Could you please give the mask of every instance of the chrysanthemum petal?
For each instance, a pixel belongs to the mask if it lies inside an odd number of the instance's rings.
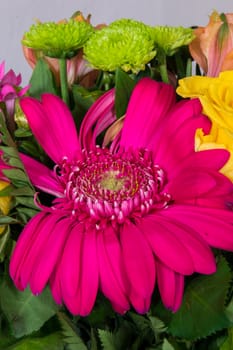
[[[50,94],[43,94],[41,102],[30,97],[26,97],[21,100],[20,105],[28,120],[31,130],[42,147],[55,163],[59,163],[63,157],[69,157],[74,158],[75,153],[80,150],[80,147],[74,121],[72,116],[66,104],[57,96]],[[69,140],[69,142],[65,142],[65,140]]]
[[[170,268],[175,271],[184,275],[190,275],[195,271],[194,264],[190,255],[183,243],[171,232],[167,226],[165,221],[160,220],[160,222],[156,220],[156,216],[152,216],[147,217],[140,222],[140,228],[143,232],[151,247],[155,255]]]
[[[131,302],[136,311],[140,313],[144,313],[148,311],[155,282],[155,264],[153,255],[151,250],[147,242],[144,238],[142,233],[137,226],[131,223],[126,223],[123,227],[120,236],[120,240],[122,248],[122,254],[123,260],[130,284],[130,287],[128,293]]]
[[[158,286],[163,304],[169,309],[175,312],[178,310],[181,304],[183,295],[184,283],[184,276],[175,272],[160,261],[156,261],[157,274]]]
[[[43,191],[52,195],[60,197],[64,192],[63,188],[61,186],[55,177],[53,171],[52,171],[47,167],[46,166],[30,157],[20,153],[20,157],[23,163],[30,180],[34,186]]]
[[[103,293],[112,303],[116,312],[123,314],[130,308],[128,299],[126,296],[126,278],[123,264],[122,263],[121,249],[120,244],[117,238],[115,233],[111,227],[109,227],[99,234],[98,235],[97,240],[98,258],[99,262],[100,282],[100,287]]]
[[[127,110],[121,137],[120,145],[125,148],[133,147],[134,148],[148,147],[148,143],[153,135],[160,120],[172,107],[175,103],[175,95],[173,87],[170,85],[156,82],[148,78],[144,78],[139,81],[132,93]]]

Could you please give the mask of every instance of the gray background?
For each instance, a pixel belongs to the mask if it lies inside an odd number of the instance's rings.
[[[38,18],[42,21],[56,21],[63,18],[68,18],[77,10],[81,10],[85,16],[92,13],[92,24],[104,23],[103,22],[107,24],[114,20],[124,17],[140,20],[151,25],[172,25],[177,26],[206,25],[208,21],[208,17],[215,8],[219,12],[233,12],[233,0],[144,0],[142,1],[134,0],[33,0],[0,0],[0,63],[5,59],[7,69],[12,68],[18,73],[22,73],[23,81],[26,84],[31,74],[31,69],[26,62],[23,56],[20,42],[23,34]]]

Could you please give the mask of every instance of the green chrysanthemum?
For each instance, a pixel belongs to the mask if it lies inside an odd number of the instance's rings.
[[[128,19],[121,19],[121,20],[113,22],[108,26],[94,33],[87,42],[84,48],[84,53],[86,58],[93,67],[105,71],[113,71],[119,68],[127,72],[132,70],[133,74],[145,69],[146,64],[152,60],[156,54],[154,47],[154,42],[151,35],[151,31],[150,27],[140,22]]]
[[[155,44],[156,47],[164,52],[166,56],[171,56],[175,53],[178,48],[182,46],[187,45],[193,40],[195,36],[192,29],[190,28],[179,27],[159,26],[155,26],[157,27],[153,27],[151,31]]]
[[[72,19],[68,21],[58,23],[52,22],[48,22],[35,24],[30,27],[29,31],[25,33],[22,42],[23,45],[29,47],[33,49],[42,51],[46,56],[58,58],[70,58],[74,56],[79,48],[83,47],[83,46],[93,31],[93,27],[88,23],[84,21],[79,22]]]

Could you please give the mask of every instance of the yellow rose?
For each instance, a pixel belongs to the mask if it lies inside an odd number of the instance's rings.
[[[203,108],[203,112],[212,122],[212,127],[209,135],[204,135],[199,129],[196,135],[196,150],[200,150],[218,148],[223,148],[228,150],[231,155],[229,160],[221,171],[225,175],[233,181],[233,71],[227,71],[220,73],[219,77],[210,77],[198,76],[188,77],[180,80],[177,90],[178,94],[185,98],[199,98]]]
[[[211,129],[210,134],[206,135],[205,136],[202,129],[198,129],[196,133],[195,140],[195,150],[197,151],[201,151],[211,149],[225,149],[229,151],[230,153],[230,157],[228,161],[221,170],[220,172],[226,176],[232,181],[233,181],[233,144],[232,135],[228,133],[226,129],[220,128],[214,124],[213,124]]]
[[[203,109],[203,113],[209,117],[211,121],[217,124],[218,126],[226,129],[228,133],[232,134],[233,138],[233,71],[225,71],[220,73],[219,77],[214,78],[201,76],[196,76],[184,78],[179,81],[179,85],[177,89],[177,93],[181,96],[185,98],[189,97],[192,98],[196,97],[200,99]]]

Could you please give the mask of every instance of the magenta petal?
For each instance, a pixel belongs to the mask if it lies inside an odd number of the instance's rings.
[[[169,220],[169,217],[167,218],[162,217],[162,222],[166,222],[166,227],[170,232],[172,234],[184,245],[187,251],[192,259],[195,271],[200,273],[207,274],[213,274],[216,270],[216,264],[214,256],[209,246],[195,230],[193,230],[191,226],[188,226],[181,223],[178,217],[176,220],[173,218]],[[160,222],[161,218],[157,216],[156,221]]]
[[[138,83],[134,89],[129,102],[124,123],[120,144],[123,148],[127,148],[131,147],[136,148],[146,147],[147,149],[148,144],[153,136],[161,119],[166,115],[170,108],[172,108],[175,103],[175,89],[170,85],[156,82],[148,78],[143,78]]]
[[[205,132],[209,131],[211,125],[208,119],[201,114],[201,105],[199,100],[196,99],[188,101],[182,101],[176,104],[172,111],[166,115],[166,119],[162,120],[159,126],[153,136],[150,143],[147,145],[149,149],[154,150],[155,162],[169,171],[173,171],[186,157],[191,155],[194,153],[195,145],[195,135],[197,128],[202,128]]]
[[[98,258],[99,262],[100,284],[100,287],[103,293],[111,302],[116,312],[123,314],[130,308],[128,299],[126,296],[126,278],[124,268],[122,262],[122,254],[120,244],[117,238],[115,233],[111,227],[107,227],[102,233],[101,231],[97,238]]]
[[[183,293],[184,287],[184,276],[173,271],[161,262],[157,261],[156,265],[157,269],[157,276],[158,286],[163,304],[169,309],[175,312],[178,310],[182,302]]]
[[[144,238],[142,233],[137,226],[129,222],[130,223],[125,223],[120,234],[120,240],[122,248],[123,260],[130,284],[130,288],[128,292],[129,297],[132,304],[138,313],[143,313],[147,312],[150,306],[151,296],[154,288],[155,282],[155,264],[153,255],[151,250],[147,242]]]
[[[80,147],[74,121],[72,116],[68,108],[60,98],[51,94],[44,94],[42,97],[42,102],[39,101],[30,97],[26,97],[21,99],[20,105],[28,120],[31,130],[42,147],[55,163],[59,163],[63,157],[67,157],[74,158],[76,152],[80,150]]]
[[[58,197],[62,196],[64,192],[63,188],[62,188],[54,174],[55,173],[41,163],[37,161],[30,157],[20,153],[20,157],[22,161],[26,171],[33,185],[43,191],[51,194]]]
[[[61,286],[60,275],[60,265],[57,265],[53,272],[52,273],[50,277],[49,283],[50,285],[52,295],[54,299],[57,304],[61,305],[63,301],[62,296]]]
[[[70,228],[72,221],[68,217],[57,222],[51,230],[48,238],[40,252],[39,256],[38,256],[36,261],[36,265],[33,270],[33,273],[30,279],[30,286],[33,294],[39,294],[43,290],[51,275],[57,263],[60,262],[62,253],[65,245],[65,242],[70,232]]]
[[[175,271],[182,274],[186,275],[190,275],[195,271],[193,262],[191,257],[185,246],[183,244],[169,229],[166,224],[166,221],[157,219],[157,216],[146,217],[146,219],[141,221],[140,227],[149,243],[155,255],[165,264],[170,268]]]
[[[111,124],[116,120],[115,109],[114,111],[115,94],[115,90],[111,89],[100,97],[96,101],[90,108],[85,116],[81,125],[80,132],[80,142],[83,148],[88,150],[96,147],[96,140],[97,136]]]
[[[62,282],[62,292],[65,304],[70,299],[68,298],[74,297],[77,293],[79,286],[79,281],[81,273],[82,266],[81,262],[82,252],[82,245],[84,237],[83,226],[82,224],[78,224],[73,227],[69,234],[64,250],[60,264],[60,278]]]
[[[22,271],[22,267],[26,258],[32,249],[32,246],[36,239],[38,234],[38,229],[45,224],[42,222],[46,221],[47,217],[45,213],[39,213],[33,217],[25,227],[19,237],[16,245],[11,256],[9,269],[10,275],[17,287],[17,288],[22,289],[26,288],[28,282],[28,278],[22,285],[21,277]],[[26,266],[27,269],[32,269],[33,266],[30,263],[29,266]]]
[[[171,220],[176,220],[179,218],[180,222],[190,227],[198,233],[210,246],[221,249],[226,250],[233,251],[233,212],[225,209],[199,207],[190,205],[175,205],[177,206],[172,206],[165,211],[161,211],[160,215],[165,216]]]
[[[99,284],[99,273],[97,256],[96,245],[96,232],[90,230],[84,233],[83,237],[82,254],[80,261],[81,265],[78,289],[76,295],[72,297],[67,297],[65,301],[67,307],[73,315],[87,316],[91,311],[93,307],[95,302]]]
[[[30,284],[31,279],[35,273],[34,273],[41,255],[43,252],[44,246],[46,245],[49,238],[50,234],[53,230],[58,220],[59,221],[60,217],[56,215],[47,215],[36,228],[36,235],[34,239],[31,243],[30,249],[25,256],[24,260],[22,262],[21,270],[20,272],[22,285]],[[15,248],[17,250],[17,243]],[[35,289],[35,295],[37,292]],[[28,226],[30,224],[30,220],[29,222]],[[25,232],[23,231],[22,235]]]

